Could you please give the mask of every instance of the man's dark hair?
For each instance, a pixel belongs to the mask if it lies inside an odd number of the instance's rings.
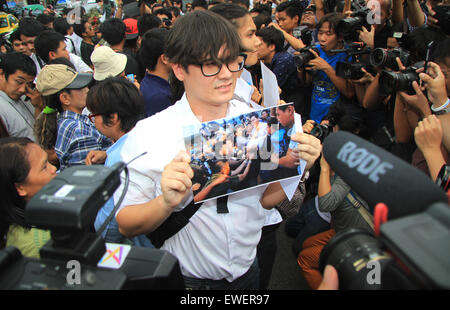
[[[239,19],[249,14],[249,12],[242,7],[236,4],[230,3],[221,3],[209,9],[209,11],[210,11],[217,14],[221,16],[232,23],[235,27],[236,29],[240,28]]]
[[[290,0],[292,1],[288,1],[280,3],[276,8],[276,12],[285,12],[285,14],[291,18],[293,18],[296,16],[300,17],[299,18],[299,22],[300,22],[302,15],[303,8],[299,1],[298,1]]]
[[[7,54],[1,55],[0,62],[0,69],[2,69],[6,79],[17,71],[19,70],[27,74],[35,77],[37,73],[36,66],[32,59],[26,55],[22,53],[13,52]]]
[[[16,31],[12,32],[9,39],[11,43],[12,43],[17,40],[20,41],[22,41],[20,37],[20,33],[17,29]]]
[[[29,17],[23,17],[19,22],[19,30],[21,34],[27,37],[37,37],[41,32],[45,30],[45,27],[40,23],[33,18]]]
[[[34,44],[36,53],[44,62],[49,63],[49,52],[53,51],[55,53],[58,48],[61,42],[65,42],[65,37],[61,34],[57,32],[50,30],[45,30],[36,38]]]
[[[434,62],[445,62],[446,58],[450,58],[450,39],[448,36],[445,40],[437,43],[433,50],[431,58]]]
[[[126,26],[124,22],[120,19],[116,18],[111,18],[106,20],[101,24],[99,28],[99,32],[102,34],[102,38],[105,39],[108,44],[112,45],[116,45],[120,43],[121,41],[125,39],[126,31]]]
[[[317,30],[319,30],[325,22],[328,22],[329,24],[329,28],[332,29],[337,35],[337,26],[339,22],[342,18],[342,14],[338,13],[328,13],[321,18],[316,27]]]
[[[193,10],[197,7],[202,7],[206,10],[208,9],[208,5],[206,1],[207,0],[193,0],[192,3],[192,10]]]
[[[88,17],[84,16],[83,18],[82,16],[80,23],[74,23],[73,26],[75,34],[76,34],[80,37],[83,38],[83,34],[86,30],[86,23],[88,23]]]
[[[139,57],[141,62],[147,70],[154,71],[156,67],[158,59],[164,52],[164,47],[165,41],[168,35],[168,30],[163,28],[156,28],[148,31],[144,34],[139,52]]]
[[[219,15],[208,11],[194,11],[179,18],[169,33],[164,50],[166,55],[172,63],[179,64],[186,70],[189,65],[199,65],[208,58],[217,63],[230,60],[234,60],[239,56],[241,49],[240,42],[240,38],[234,26],[228,21]],[[224,54],[226,59],[218,60],[218,55],[223,46],[225,46]]]
[[[260,37],[268,46],[273,44],[274,46],[275,44],[275,51],[277,52],[281,52],[283,51],[284,41],[284,37],[283,33],[279,30],[271,26],[269,27],[265,27],[260,29],[256,31],[256,36]]]
[[[142,37],[145,33],[147,31],[154,28],[159,28],[162,22],[156,15],[152,14],[144,14],[138,18],[138,23],[137,23],[139,35],[140,36]]]
[[[250,10],[250,13],[255,13],[255,12],[259,14],[263,14],[267,16],[271,17],[272,13],[271,7],[266,5],[259,5]]]
[[[110,77],[92,87],[89,91],[86,101],[86,106],[92,113],[101,114],[103,121],[106,125],[110,124],[112,114],[117,113],[120,121],[120,127],[123,132],[127,133],[135,126],[137,122],[143,118],[144,114],[144,100],[141,94],[134,84],[122,77]]]
[[[36,20],[42,24],[44,26],[49,24],[50,23],[54,22],[55,18],[53,15],[48,14],[44,14],[42,13],[36,17]]]
[[[410,59],[413,63],[420,61],[425,60],[427,48],[428,44],[434,41],[434,45],[433,49],[436,50],[438,43],[445,40],[446,36],[443,32],[438,29],[436,29],[425,25],[420,27],[416,28],[408,34],[404,47],[410,52]]]
[[[67,35],[69,30],[72,25],[70,25],[67,21],[67,19],[62,17],[57,17],[53,23],[54,29],[56,32],[60,33],[65,36],[66,35]]]
[[[245,6],[247,9],[248,10],[250,6],[250,1],[248,0],[231,0],[231,3],[237,4],[241,4]]]
[[[152,14],[157,15],[166,15],[171,21],[172,19],[172,15],[171,11],[165,8],[162,8],[157,10]]]

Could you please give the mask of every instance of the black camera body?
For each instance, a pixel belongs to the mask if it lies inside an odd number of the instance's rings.
[[[315,52],[319,54],[320,53],[318,49],[314,46],[309,46],[299,50],[300,54],[294,56],[294,60],[295,64],[298,69],[304,68],[309,61],[315,58],[315,55],[309,50],[314,50]]]
[[[446,203],[434,203],[424,212],[403,217],[389,221],[381,225],[379,238],[362,229],[351,229],[337,233],[323,249],[320,257],[319,268],[323,272],[325,266],[329,264],[335,267],[339,276],[339,288],[352,290],[409,289],[450,289],[450,262],[448,258],[450,251],[450,244],[447,240],[450,236],[450,209]]]
[[[399,69],[396,59],[396,57],[399,57],[401,61],[404,66],[409,66],[409,59],[410,53],[402,48],[395,48],[391,50],[380,48],[376,48],[371,52],[370,57],[370,63],[375,67],[384,68],[388,68],[397,72]]]
[[[381,91],[384,95],[388,95],[393,94],[397,91],[402,91],[406,92],[410,95],[414,95],[415,91],[411,83],[415,81],[419,83],[419,76],[416,70],[424,67],[424,62],[422,61],[406,68],[405,70],[398,72],[383,70],[380,75],[379,82]]]
[[[172,22],[171,20],[167,18],[163,18],[162,22],[165,28],[170,28],[172,26]]]
[[[323,124],[315,123],[313,128],[310,133],[312,135],[317,138],[322,142],[323,142],[326,137],[331,133],[333,132],[333,130],[334,124],[332,124],[331,122],[327,124]]]
[[[367,20],[367,15],[371,12],[369,8],[365,7],[364,7],[352,12],[351,16],[343,19],[339,21],[336,30],[337,34],[340,35],[344,38],[344,41],[351,42],[359,41],[359,30],[361,30],[363,26],[368,30],[370,30],[370,25]]]
[[[345,62],[337,62],[336,67],[336,75],[343,78],[348,79],[355,80],[360,79],[364,76],[364,72],[360,69],[365,68],[365,65],[361,63],[344,61]]]
[[[313,40],[313,30],[308,28],[307,26],[300,26],[293,29],[293,36],[297,38],[298,39],[302,40],[302,41],[306,46],[310,46]]]
[[[366,64],[361,61],[361,56],[364,54],[369,54],[370,50],[362,43],[355,42],[347,45],[349,46],[344,49],[340,49],[330,50],[334,53],[345,52],[347,55],[346,61],[340,61],[336,63],[336,75],[345,79],[349,79],[356,80],[361,79],[364,75],[362,68],[366,68]],[[352,57],[352,61],[347,61],[351,55]]]
[[[119,244],[120,253],[117,258],[122,264],[115,266],[106,266],[99,264],[105,256],[116,255],[107,251],[107,246],[100,233],[93,231],[93,224],[98,211],[113,194],[121,183],[120,174],[125,168],[126,180],[124,188],[128,186],[128,172],[124,163],[118,163],[110,168],[102,165],[68,167],[46,185],[28,202],[25,213],[25,219],[29,226],[51,230],[51,240],[40,249],[40,259],[26,258],[13,246],[0,250],[0,289],[184,289],[184,282],[178,260],[167,251]],[[81,282],[73,285],[67,282],[67,262],[76,262],[79,266]]]

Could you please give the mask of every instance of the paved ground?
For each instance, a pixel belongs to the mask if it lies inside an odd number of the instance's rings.
[[[269,290],[309,290],[309,287],[303,277],[291,248],[294,238],[288,237],[284,231],[284,221],[277,231],[277,236],[278,248],[271,279],[269,283]]]

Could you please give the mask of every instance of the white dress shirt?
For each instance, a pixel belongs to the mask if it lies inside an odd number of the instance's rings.
[[[206,201],[191,218],[189,223],[176,234],[165,241],[162,249],[167,250],[178,258],[181,266],[182,274],[189,277],[218,280],[223,278],[232,281],[243,275],[250,267],[256,257],[256,247],[259,242],[265,219],[264,209],[259,202],[267,186],[263,185],[233,194],[228,197],[228,214],[217,214],[216,199]],[[183,98],[169,108],[139,122],[133,130],[129,133],[121,154],[122,161],[127,162],[144,152],[149,152],[129,165],[130,181],[128,190],[123,203],[116,214],[123,208],[130,205],[146,203],[162,194],[160,182],[163,169],[181,150],[185,150],[185,138],[183,132],[183,127],[201,123],[193,113],[184,93]],[[244,103],[232,99],[228,105],[227,117],[252,112],[251,108]],[[193,198],[192,192],[183,202],[175,208],[175,212],[183,209]],[[121,195],[122,189],[116,190],[115,201]]]

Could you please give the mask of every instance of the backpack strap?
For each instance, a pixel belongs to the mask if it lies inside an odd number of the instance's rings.
[[[185,226],[189,223],[189,219],[195,214],[202,204],[202,203],[195,204],[193,199],[184,209],[178,212],[173,212],[157,229],[150,233],[145,235],[150,239],[152,243],[156,248],[160,248],[164,243],[168,239],[177,233]]]

